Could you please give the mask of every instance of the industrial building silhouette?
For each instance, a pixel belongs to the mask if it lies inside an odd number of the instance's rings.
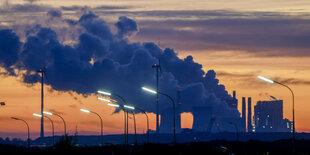
[[[283,119],[283,100],[274,100],[270,101],[258,101],[256,105],[254,107],[254,118],[255,132],[291,132],[292,130],[292,122],[287,119]]]
[[[221,118],[221,120],[212,115],[212,110],[215,110],[210,106],[194,106],[191,110],[193,117],[192,131],[203,132],[219,132],[226,131],[235,132],[235,129],[228,123],[233,122],[239,126],[245,126],[245,125],[241,123],[241,118]],[[160,133],[171,133],[173,125],[172,127],[173,122],[172,117],[172,111],[171,107],[160,111]],[[176,124],[176,132],[179,133],[183,131],[184,131],[181,127],[181,114],[182,98],[181,99],[182,90],[178,88],[177,92],[176,97],[177,95],[176,104],[177,102],[176,109],[176,114],[175,118]],[[231,99],[227,101],[226,101],[229,107],[235,109],[239,108],[238,107],[238,100],[236,97],[236,93],[237,92],[233,91],[233,95]],[[245,132],[245,128],[243,127],[237,130],[239,130],[239,132]],[[167,103],[162,103],[165,104]]]
[[[235,128],[228,124],[232,121],[238,128],[238,132],[291,132],[292,128],[291,121],[283,118],[283,100],[261,101],[257,101],[257,103],[254,107],[254,115],[252,115],[252,97],[242,97],[241,114],[241,118],[233,118],[234,120],[227,118],[223,118],[219,120],[214,116],[212,114],[212,107],[205,106],[197,107],[193,107],[191,112],[193,116],[193,123],[191,131],[204,132],[235,132]],[[172,127],[173,122],[172,117],[171,108],[168,108],[161,111],[160,120],[160,133],[172,133]],[[182,90],[178,89],[176,94],[177,98],[176,115],[176,132],[181,133],[184,129],[181,128],[181,112],[182,100],[181,96]],[[227,102],[228,106],[232,108],[238,109],[238,100],[236,96],[236,91],[233,91],[232,95],[232,99]],[[188,132],[188,129],[185,131]]]

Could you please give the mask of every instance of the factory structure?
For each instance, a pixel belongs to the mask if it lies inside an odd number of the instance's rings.
[[[254,127],[253,131],[258,132],[292,132],[292,122],[287,119],[283,119],[283,100],[274,100],[270,101],[258,101],[256,105],[254,107]]]
[[[252,117],[252,98],[250,97],[246,98],[242,96],[242,126],[246,132],[292,132],[292,122],[285,118],[284,120],[283,115],[283,100],[277,100],[276,98],[272,97],[273,100],[269,101],[257,101],[257,103],[254,107],[254,114]],[[247,105],[246,103],[247,100]]]
[[[254,114],[252,115],[252,97],[242,97],[241,114],[240,118],[232,117],[218,118],[212,115],[212,107],[192,107],[193,122],[191,132],[208,132],[212,133],[219,132],[236,132],[235,127],[231,125],[232,123],[237,126],[239,132],[292,132],[292,122],[287,119],[283,119],[283,100],[262,101],[258,101],[254,108]],[[172,129],[173,120],[168,118],[172,118],[171,107],[161,111],[160,120],[160,133],[171,133]],[[175,118],[176,124],[176,132],[180,133],[183,131],[189,132],[189,129],[181,129],[181,112],[182,100],[181,96],[182,90],[178,89],[176,93],[176,114]],[[232,95],[232,99],[227,102],[228,106],[234,109],[238,110],[238,100],[236,96],[236,91],[233,91]]]
[[[196,107],[192,107],[192,108],[191,112],[193,116],[193,120],[192,129],[189,129],[193,132],[235,132],[235,127],[231,124],[229,123],[233,122],[234,125],[240,126],[244,126],[242,122],[240,117],[223,117],[219,118],[213,115],[212,116],[213,107],[205,106],[198,106]],[[159,128],[161,133],[172,133],[172,129],[173,119],[168,119],[173,117],[171,106],[170,108],[167,108],[160,111],[160,126]],[[178,89],[176,93],[176,105],[175,128],[177,133],[181,133],[183,131],[188,131],[188,129],[182,129],[181,126],[181,109],[180,111],[182,104],[182,90]],[[231,99],[227,101],[226,101],[229,107],[235,110],[239,109],[238,108],[238,100],[236,97],[236,92],[234,91]],[[240,131],[238,132],[245,132],[246,128],[242,127],[241,127],[237,129]]]

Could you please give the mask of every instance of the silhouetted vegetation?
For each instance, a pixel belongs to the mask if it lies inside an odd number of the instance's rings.
[[[4,153],[23,152],[23,154],[55,154],[59,153],[82,154],[97,154],[120,155],[124,154],[143,155],[159,155],[157,154],[164,155],[166,154],[171,155],[192,155],[199,154],[222,155],[239,154],[243,155],[247,154],[254,155],[268,155],[266,154],[274,155],[272,154],[287,155],[292,154],[291,149],[291,140],[282,140],[271,142],[254,141],[240,142],[234,142],[223,140],[213,141],[201,143],[197,143],[171,144],[159,144],[131,145],[106,145],[101,147],[99,146],[85,146],[81,147],[75,146],[74,137],[67,136],[63,136],[59,141],[54,147],[42,148],[28,148],[20,146],[11,145],[5,144],[0,144],[0,153]],[[296,154],[300,155],[305,154],[305,155],[310,154],[310,140],[296,140]]]
[[[55,148],[59,150],[64,150],[73,149],[73,147],[77,144],[77,140],[75,136],[71,136],[66,135],[62,136],[59,140],[54,146],[54,148]]]

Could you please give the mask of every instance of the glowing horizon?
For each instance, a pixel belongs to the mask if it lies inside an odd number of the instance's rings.
[[[256,75],[262,74],[290,85],[296,94],[296,132],[310,132],[309,96],[308,91],[310,87],[310,56],[307,52],[309,48],[307,41],[301,34],[308,34],[307,28],[310,10],[308,6],[308,1],[293,2],[285,0],[280,3],[268,1],[250,3],[240,0],[234,2],[230,1],[216,1],[210,2],[199,0],[194,2],[184,1],[165,1],[161,0],[151,3],[144,1],[106,1],[105,3],[95,0],[86,1],[82,0],[74,0],[62,1],[48,0],[46,1],[38,1],[33,4],[38,7],[42,6],[41,10],[22,12],[10,12],[0,17],[0,26],[9,28],[16,23],[24,23],[28,25],[39,24],[43,27],[57,27],[62,19],[46,17],[48,11],[58,9],[62,11],[61,17],[77,20],[81,12],[75,13],[73,6],[83,7],[88,5],[90,10],[97,14],[99,18],[107,19],[108,24],[113,25],[119,16],[128,16],[136,20],[139,26],[139,32],[134,36],[128,38],[128,42],[154,42],[161,48],[174,48],[180,58],[185,59],[188,55],[192,55],[195,62],[201,64],[205,73],[211,69],[215,70],[220,84],[224,85],[229,94],[236,89],[239,102],[243,96],[252,97],[254,106],[258,100],[269,100],[271,95],[283,100],[283,117],[291,120],[291,97],[288,91],[280,87],[273,87],[258,80]],[[122,133],[123,114],[115,112],[116,103],[112,105],[110,100],[98,96],[103,95],[112,96],[110,92],[99,90],[90,94],[86,97],[73,91],[56,91],[47,83],[44,89],[45,94],[45,111],[51,113],[62,114],[68,122],[68,132],[73,134],[76,129],[84,134],[91,133],[96,135],[98,120],[82,113],[78,110],[83,107],[88,113],[93,110],[101,114],[105,121],[105,134],[115,134]],[[5,74],[5,69],[0,67],[0,102],[5,101],[6,105],[0,107],[0,137],[13,137],[17,133],[25,132],[22,124],[14,123],[10,117],[14,117],[27,120],[31,127],[32,137],[37,137],[39,130],[40,121],[32,116],[32,111],[40,111],[40,87],[38,83],[30,84],[23,83],[21,77],[16,77]],[[57,32],[60,41],[67,45],[74,45],[80,40],[70,30],[62,29]],[[182,128],[191,128],[193,117],[191,113],[182,113]],[[144,117],[137,113],[137,131],[141,133],[145,132]],[[6,9],[18,9],[14,4],[29,4],[25,1],[20,0],[16,1],[10,1],[10,6]],[[155,130],[155,117],[154,113],[150,113],[150,129]],[[55,121],[55,130],[62,133],[62,122]],[[21,27],[26,25],[15,26],[15,31],[19,34],[24,31]],[[292,39],[305,40],[306,44],[300,41],[293,43]],[[261,77],[261,79],[270,83],[275,81]],[[50,131],[49,124],[45,124],[46,132]],[[21,35],[21,42],[25,42],[26,37]],[[147,87],[153,95],[157,92]],[[74,39],[65,40],[71,34]],[[264,36],[269,34],[268,38],[264,43]],[[141,92],[141,88],[132,91]],[[68,33],[68,35],[59,36],[63,33]],[[241,113],[241,103],[238,108]],[[46,24],[36,23],[42,21]],[[23,137],[22,134],[15,137]],[[50,75],[56,77],[61,75]],[[5,11],[2,7],[0,11]],[[272,25],[276,23],[280,25]]]

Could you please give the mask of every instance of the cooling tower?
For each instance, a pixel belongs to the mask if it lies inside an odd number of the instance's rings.
[[[196,131],[198,131],[207,132],[208,126],[211,120],[212,112],[212,108],[210,107],[194,107],[192,108],[193,120],[193,125],[192,129]]]
[[[173,133],[173,111],[172,107],[170,108],[165,109],[159,112],[162,114],[160,116],[160,133]],[[176,108],[175,125],[176,131],[177,133],[181,131],[181,117],[179,113],[177,106]]]

